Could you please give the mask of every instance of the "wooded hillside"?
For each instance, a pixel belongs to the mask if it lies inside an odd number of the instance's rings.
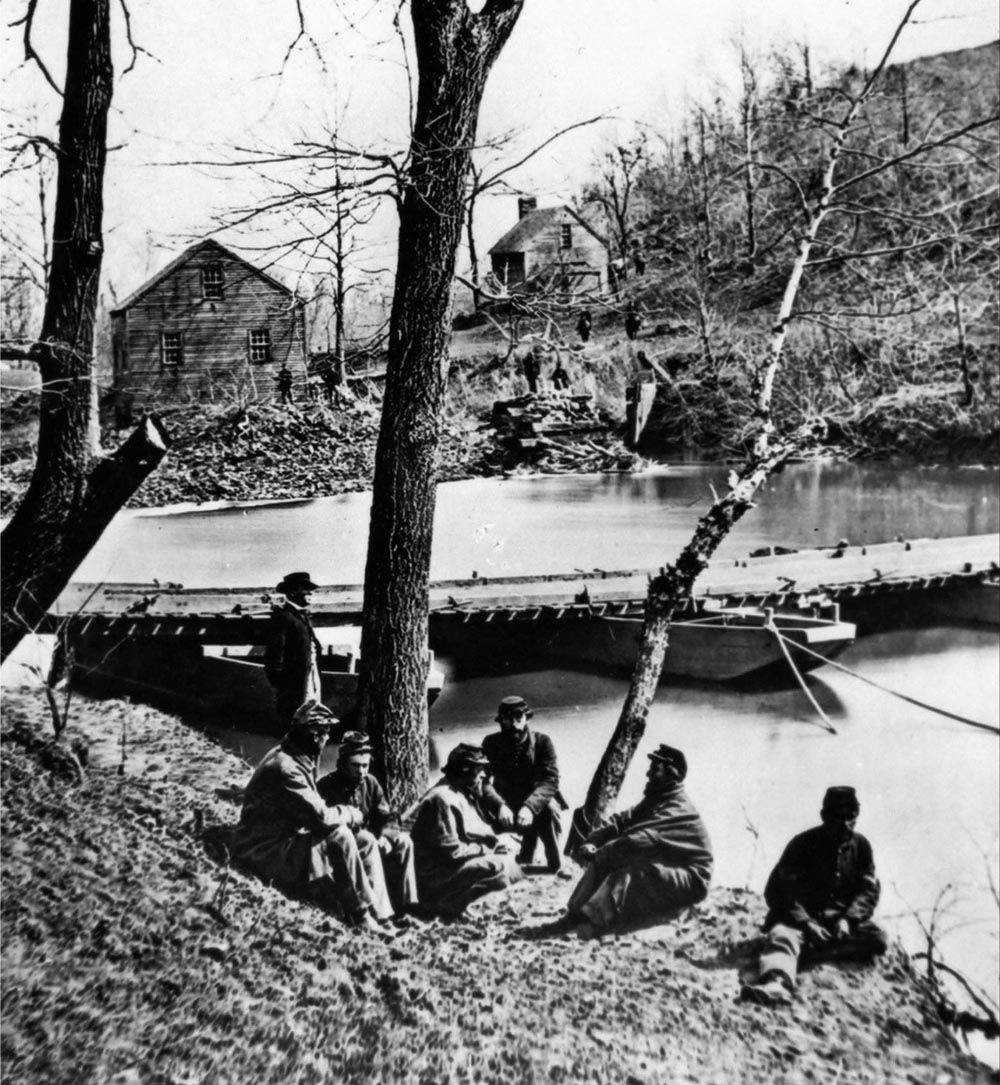
[[[791,424],[810,414],[825,418],[836,437],[864,445],[867,425],[874,445],[883,445],[885,428],[907,429],[914,409],[927,430],[994,430],[997,381],[998,69],[1000,42],[893,66],[861,121],[850,134],[826,232],[818,239],[799,298],[789,343],[794,358],[777,404]],[[581,192],[581,202],[607,199],[627,164],[638,158],[618,250],[630,252],[625,292],[644,308],[647,330],[660,338],[649,353],[663,362],[677,356],[702,389],[722,380],[739,397],[745,364],[759,350],[798,243],[805,211],[817,200],[822,146],[846,94],[856,94],[866,74],[853,68],[820,76],[811,70],[808,51],[759,63],[743,55],[741,84],[736,93],[690,111],[675,134],[659,139],[643,134],[630,148],[621,148],[611,171]],[[901,441],[912,448],[912,432]]]

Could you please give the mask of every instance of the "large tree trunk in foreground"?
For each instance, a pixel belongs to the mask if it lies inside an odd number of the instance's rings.
[[[422,793],[427,780],[426,657],[429,572],[435,499],[436,458],[447,373],[453,273],[465,209],[464,199],[480,104],[488,73],[518,18],[524,0],[491,0],[475,15],[464,0],[415,0],[411,3],[419,83],[410,167],[402,200],[396,284],[390,326],[387,377],[376,457],[364,600],[362,721],[372,735],[384,769],[389,802],[403,807]]]
[[[6,658],[26,634],[37,628],[76,570],[117,513],[164,456],[170,441],[156,418],[146,418],[115,453],[98,459],[88,475],[76,471],[72,490],[66,483],[74,473],[66,469],[51,487],[38,486],[38,502],[30,509],[28,505],[30,490],[3,534],[2,600],[2,659]]]
[[[107,118],[113,86],[108,0],[73,0],[70,8],[68,60],[59,138],[58,178],[53,233],[53,253],[40,340],[33,349],[42,380],[37,459],[28,491],[3,535],[0,658],[6,658],[23,636],[37,625],[115,513],[164,454],[167,442],[155,421],[141,426],[114,456],[99,461],[88,476],[88,428],[90,420],[94,330],[103,247],[102,224]]]

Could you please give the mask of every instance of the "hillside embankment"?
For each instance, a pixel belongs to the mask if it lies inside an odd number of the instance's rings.
[[[90,749],[84,778],[46,745],[47,709],[41,691],[12,689],[4,694],[2,744],[2,922],[4,981],[2,1081],[59,1085],[306,1085],[588,1082],[611,1085],[774,1085],[815,1082],[955,1085],[998,1080],[959,1048],[941,1027],[921,983],[898,946],[872,967],[823,966],[804,973],[794,1006],[776,1011],[737,1001],[741,975],[751,969],[763,902],[743,890],[718,888],[688,917],[650,929],[587,942],[546,928],[559,914],[574,882],[541,874],[474,904],[462,922],[424,924],[390,943],[348,931],[340,922],[229,867],[223,845],[251,767],[175,719],[129,702],[75,699],[70,723]]]
[[[162,417],[173,442],[167,457],[131,499],[132,508],[192,502],[241,501],[329,496],[371,488],[380,409],[377,399],[359,398],[335,408],[320,400],[299,400],[288,408],[274,403],[197,405],[169,408]],[[594,435],[579,445],[585,455],[565,455],[565,447],[549,442],[529,456],[512,461],[490,419],[494,402],[523,396],[528,388],[516,356],[506,358],[499,340],[481,329],[455,334],[454,359],[438,455],[439,478],[443,481],[497,475],[572,471],[577,464],[594,471],[594,462],[624,471],[648,462],[624,447],[625,389],[636,374],[638,350],[663,358],[673,349],[669,332],[652,326],[631,344],[620,335],[610,316],[587,345],[578,344],[560,355],[571,380],[571,393],[588,394],[608,430],[596,439],[603,454],[594,459]],[[947,381],[902,387],[880,395],[862,395],[858,376],[852,409],[811,414],[824,420],[826,440],[803,453],[841,457],[890,456],[930,463],[951,459],[969,463],[1000,461],[1000,436],[995,403],[986,393],[998,383],[984,368],[984,392],[971,407],[961,406],[961,389]],[[661,382],[657,412],[649,430],[659,442],[641,452],[677,460],[741,457],[745,420],[750,417],[749,382],[736,373],[709,376],[698,371],[678,370],[675,382]],[[36,436],[37,394],[3,392],[0,470],[0,514],[9,515],[30,481]],[[128,431],[107,429],[102,436],[105,448],[118,447]],[[789,396],[798,406],[809,398],[795,393]]]

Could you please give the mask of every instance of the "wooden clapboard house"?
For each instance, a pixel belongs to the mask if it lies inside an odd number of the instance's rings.
[[[307,362],[304,304],[288,287],[210,238],[192,245],[111,312],[114,389],[120,411],[125,413],[198,400],[273,399],[278,371],[286,364],[292,372],[297,396],[305,383]]]
[[[520,293],[541,290],[571,295],[604,293],[609,286],[608,255],[606,244],[592,224],[570,207],[562,206],[538,209],[535,197],[525,197],[518,200],[519,219],[516,225],[499,239],[489,251],[492,275],[498,287],[508,293]]]

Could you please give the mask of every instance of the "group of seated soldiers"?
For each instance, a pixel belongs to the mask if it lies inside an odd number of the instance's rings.
[[[553,741],[527,724],[533,713],[521,697],[506,697],[495,718],[500,727],[479,746],[462,743],[450,751],[441,778],[402,819],[394,818],[381,785],[370,772],[372,749],[366,734],[352,730],[341,736],[336,769],[317,780],[320,755],[337,720],[318,701],[307,701],[294,713],[286,735],[260,762],[247,787],[233,846],[236,859],[263,878],[342,917],[350,927],[390,939],[422,917],[459,918],[471,902],[489,893],[504,890],[523,878],[541,842],[548,872],[561,872],[561,813],[565,810]],[[666,921],[706,898],[712,873],[712,851],[704,824],[683,790],[688,767],[683,752],[662,744],[651,752],[643,796],[639,803],[584,833],[571,855],[585,869],[556,927],[591,939],[623,926]],[[886,934],[870,920],[880,895],[870,844],[853,829],[860,808],[853,787],[831,787],[823,798],[821,825],[793,838],[765,886],[768,911],[758,977],[740,992],[748,1001],[775,1006],[790,1001],[801,959],[868,959],[886,950]]]

